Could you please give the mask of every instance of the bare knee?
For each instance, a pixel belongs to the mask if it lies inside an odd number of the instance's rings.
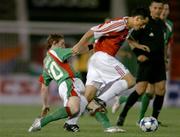
[[[148,83],[146,82],[138,82],[136,85],[136,90],[139,95],[142,95],[146,90]]]
[[[80,101],[79,97],[75,96],[71,97],[70,97],[67,105],[70,109],[71,115],[73,116],[79,113],[80,109]]]

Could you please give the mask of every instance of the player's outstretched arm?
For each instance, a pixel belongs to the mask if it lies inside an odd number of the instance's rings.
[[[49,110],[48,96],[49,95],[48,86],[46,86],[46,85],[42,83],[41,86],[41,93],[42,103],[43,103],[41,112],[40,116],[42,117],[46,116],[50,109]]]

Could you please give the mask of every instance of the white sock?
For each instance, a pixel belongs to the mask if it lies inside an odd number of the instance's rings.
[[[86,107],[88,103],[86,98],[84,96],[80,95],[80,100],[81,98],[80,105],[80,110],[79,114],[75,117],[69,119],[65,122],[71,125],[73,125],[77,124],[78,120],[83,112],[84,112]]]
[[[110,88],[109,87],[106,91],[105,90],[103,94],[98,97],[99,98],[105,102],[106,102],[118,95],[120,95],[122,92],[123,91],[127,89],[128,89],[128,82],[127,84],[126,80],[118,80],[116,81],[112,84]]]

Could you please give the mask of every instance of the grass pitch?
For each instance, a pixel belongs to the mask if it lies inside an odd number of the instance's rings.
[[[35,117],[40,113],[41,107],[39,106],[33,106],[11,105],[0,105],[0,137],[70,137],[74,136],[79,137],[110,137],[108,136],[115,137],[153,137],[180,137],[180,108],[163,108],[163,109],[160,115],[160,119],[163,123],[168,125],[168,127],[159,127],[159,128],[156,132],[148,133],[143,132],[137,127],[135,123],[136,123],[138,116],[139,108],[133,108],[129,111],[125,124],[122,128],[127,130],[127,132],[125,133],[116,133],[112,134],[108,133],[104,133],[103,130],[100,125],[94,118],[89,116],[82,116],[79,122],[80,129],[81,131],[77,133],[71,133],[63,130],[63,128],[64,120],[60,120],[55,122],[53,122],[44,127],[41,131],[33,133],[28,133],[27,131],[29,127],[32,123]],[[110,117],[111,121],[112,124],[115,125],[117,117],[119,113],[115,114],[111,114],[111,111],[109,111],[108,116]],[[150,115],[152,110],[150,109],[146,115]],[[54,107],[50,110],[53,111]]]

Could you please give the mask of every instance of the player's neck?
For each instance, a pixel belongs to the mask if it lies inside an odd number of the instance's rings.
[[[127,28],[130,29],[132,28],[132,22],[133,24],[132,17],[129,17],[127,18],[126,19],[127,24],[126,22],[127,26]]]

